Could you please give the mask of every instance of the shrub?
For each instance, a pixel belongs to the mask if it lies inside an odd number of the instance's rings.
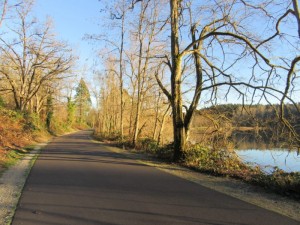
[[[137,145],[139,146],[138,148],[147,151],[145,152],[155,153],[158,147],[157,141],[154,140],[150,138],[145,138],[143,139],[138,141]]]
[[[243,164],[234,151],[229,151],[225,149],[215,149],[203,146],[199,144],[189,148],[185,153],[185,164],[190,167],[192,167],[198,170],[212,173],[222,175],[226,175],[228,174],[234,176],[238,176],[241,170],[246,168],[246,165]]]
[[[6,104],[5,103],[4,99],[0,96],[0,107],[5,107]]]
[[[266,174],[262,172],[259,174],[253,175],[251,181],[256,184],[258,184],[270,190],[272,190],[278,193],[286,195],[291,195],[299,199],[300,197],[300,172],[297,172],[287,173],[277,168],[274,168],[274,171],[270,174]]]
[[[121,138],[122,139],[120,134],[116,132],[117,133],[109,133],[111,134],[105,133],[98,133],[94,132],[93,136],[98,140],[100,141],[104,141],[115,142],[118,144],[122,144],[121,142]],[[127,139],[125,136],[124,138],[125,142]]]
[[[42,123],[38,114],[34,113],[24,113],[24,120],[25,118],[24,125],[24,130],[31,131],[39,131],[44,129],[43,123]]]
[[[173,155],[174,151],[173,148],[173,144],[169,144],[169,145],[162,146],[157,148],[155,152],[156,157],[160,158],[161,159],[171,161],[173,159]]]

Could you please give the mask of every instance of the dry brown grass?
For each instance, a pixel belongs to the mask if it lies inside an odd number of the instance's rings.
[[[33,133],[31,129],[27,127],[26,121],[22,115],[14,111],[2,108],[0,109],[0,167],[4,165],[7,159],[7,154],[12,150],[19,150],[33,141]]]
[[[8,115],[8,113],[0,113],[0,148],[5,149],[18,148],[22,147],[26,145],[32,140],[32,136],[31,132],[25,129],[24,128],[24,119],[17,117],[12,117],[15,115]]]

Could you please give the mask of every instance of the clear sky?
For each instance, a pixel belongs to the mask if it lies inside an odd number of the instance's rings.
[[[48,15],[54,20],[54,29],[57,34],[58,39],[61,39],[68,42],[80,58],[80,66],[84,69],[88,69],[92,64],[95,56],[95,52],[99,50],[99,46],[97,47],[90,44],[85,40],[83,38],[85,34],[97,34],[102,33],[107,30],[111,32],[104,22],[99,19],[104,17],[100,10],[103,9],[103,3],[108,3],[110,0],[39,0],[34,0],[36,1],[33,13],[41,20],[44,20]],[[77,74],[80,76],[87,76],[90,74]],[[97,24],[103,24],[100,26]]]
[[[83,36],[86,34],[100,33],[97,31],[101,28],[97,24],[100,17],[101,4],[99,0],[36,0],[33,13],[37,16],[38,19],[44,21],[46,16],[50,16],[54,23],[54,30],[57,34],[57,38],[68,42],[72,48],[73,48],[80,58],[80,63],[82,67],[85,64],[90,65],[92,58],[93,46],[86,41],[82,40]]]

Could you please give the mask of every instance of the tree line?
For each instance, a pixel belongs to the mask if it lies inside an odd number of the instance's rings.
[[[192,128],[195,133],[192,138],[202,136],[202,141],[211,140],[217,135],[229,140],[232,139],[232,135],[238,134],[242,137],[248,134],[249,137],[253,137],[258,141],[262,138],[264,141],[273,142],[275,147],[284,146],[287,148],[298,148],[298,144],[291,132],[282,124],[278,115],[281,108],[281,104],[271,105],[264,105],[260,104],[256,105],[226,104],[218,105],[205,108],[197,111],[193,120]],[[300,115],[293,105],[287,103],[284,107],[286,118],[295,131],[298,133],[300,132]]]
[[[273,129],[278,122],[279,122],[278,113],[280,110],[281,106],[280,104],[270,105],[264,105],[260,104],[254,105],[229,104],[228,104],[220,104],[202,109],[197,111],[195,116],[208,115],[221,115],[225,118],[232,123],[233,127],[244,127],[255,128],[255,127],[267,129]],[[284,105],[284,114],[286,115],[286,119],[290,121],[291,125],[295,126],[295,130],[300,123],[300,115],[291,103]],[[296,104],[299,106],[299,103]],[[200,123],[203,121],[199,121]]]

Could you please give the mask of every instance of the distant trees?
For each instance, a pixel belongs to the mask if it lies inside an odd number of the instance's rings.
[[[290,149],[297,147],[297,142],[295,142],[295,137],[290,133],[285,132],[285,128],[283,123],[279,123],[278,118],[278,112],[281,107],[280,103],[273,105],[264,105],[260,104],[256,105],[228,104],[222,104],[213,106],[196,111],[192,126],[192,129],[197,130],[196,138],[201,139],[203,144],[206,140],[209,143],[213,138],[217,136],[224,139],[230,140],[234,134],[249,134],[257,140],[261,139],[273,144],[272,146],[276,147],[283,146]],[[297,132],[300,132],[299,125],[300,115],[293,104],[286,104],[284,107],[285,118],[289,121],[290,125],[294,127]],[[194,139],[195,135],[193,135]]]

